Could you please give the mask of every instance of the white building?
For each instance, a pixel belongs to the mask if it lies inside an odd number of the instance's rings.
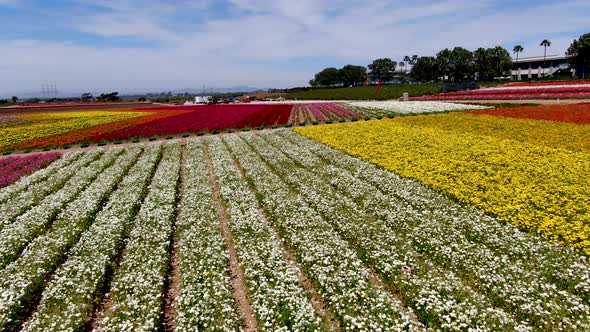
[[[575,76],[575,71],[569,67],[570,65],[567,60],[567,56],[563,55],[547,55],[546,57],[542,56],[528,57],[519,58],[518,60],[513,59],[514,68],[512,71],[512,78],[516,80],[529,79],[551,76],[555,74],[562,73],[560,74],[566,73]]]

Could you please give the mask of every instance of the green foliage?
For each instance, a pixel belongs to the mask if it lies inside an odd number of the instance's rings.
[[[416,80],[422,82],[437,81],[440,75],[440,70],[436,58],[432,57],[419,57],[414,65],[411,70],[410,75]]]
[[[175,137],[172,135],[168,135],[164,138],[169,139],[171,139]]]
[[[577,76],[583,78],[587,78],[590,74],[590,33],[587,33],[579,37],[579,39],[573,41],[568,49],[566,54],[570,57],[568,60],[575,69]]]
[[[314,79],[310,83],[310,85],[315,86],[332,86],[336,85],[340,82],[339,69],[332,67],[330,67],[323,70],[316,74]]]
[[[149,141],[155,141],[156,139],[156,137],[151,137],[150,136]]]
[[[341,69],[339,71],[339,76],[342,83],[347,86],[354,86],[367,80],[367,69],[363,66],[350,65],[346,65]]]
[[[220,130],[216,128],[216,129],[213,130],[212,133],[213,134],[215,135],[220,133]]]
[[[131,142],[136,143],[140,142],[140,139],[139,138],[135,138],[131,140]]]
[[[123,143],[121,140],[118,140],[114,141],[114,144],[119,145]]]
[[[88,143],[84,143],[79,147],[84,148],[88,147],[91,145]]]
[[[340,121],[338,122],[342,123],[346,122],[346,119],[342,118],[338,120]]]
[[[313,120],[312,125],[317,125],[320,123],[318,121],[314,121]]]
[[[363,87],[343,88],[321,88],[311,89],[289,93],[285,97],[288,99],[315,100],[331,100],[335,99],[348,100],[370,100],[375,99],[382,100],[397,99],[403,96],[403,92],[408,92],[410,96],[419,96],[439,93],[443,85],[439,83],[434,83],[430,84],[406,84],[384,85],[376,96],[374,86]]]
[[[202,131],[198,132],[197,131],[197,136],[203,136],[205,133]]]
[[[184,138],[191,136],[190,135],[189,133],[185,133],[180,136]]]
[[[392,80],[395,74],[395,70],[398,63],[389,58],[381,58],[375,60],[370,64],[368,65],[369,71],[369,76],[373,79],[384,81],[388,81]]]

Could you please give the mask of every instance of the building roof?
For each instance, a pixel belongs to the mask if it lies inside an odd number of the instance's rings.
[[[567,55],[547,55],[546,57],[542,56],[524,57],[520,58],[517,60],[513,59],[513,63],[523,63],[539,61],[543,61],[544,59],[548,61],[555,60],[563,60],[567,59]]]

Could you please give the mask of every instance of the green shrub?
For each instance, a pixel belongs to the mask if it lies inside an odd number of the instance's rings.
[[[332,124],[333,122],[333,120],[329,119],[324,122],[327,124]]]
[[[158,138],[154,137],[151,137],[150,136],[149,141],[154,141]]]
[[[391,119],[395,117],[395,114],[393,113],[389,113],[388,112],[387,117]]]
[[[184,133],[186,134],[182,134],[181,137],[185,138],[190,136],[190,134],[188,133]]]
[[[140,140],[139,138],[135,138],[134,139],[133,138],[131,142],[133,143],[137,143],[141,141]]]
[[[46,147],[41,150],[43,151],[49,151],[53,149],[50,147]]]
[[[99,141],[97,145],[100,146],[105,146],[107,143],[103,141],[100,142]]]
[[[80,145],[81,148],[85,148],[90,146],[90,144],[88,143],[84,143]]]
[[[168,135],[164,138],[168,139],[172,139],[175,137],[172,135]]]
[[[215,135],[220,133],[220,130],[216,128],[216,129],[213,130],[212,133],[213,134]]]
[[[383,119],[383,116],[382,115],[378,116],[375,118],[379,120]]]
[[[114,141],[114,144],[119,145],[123,143],[121,140],[118,140]]]
[[[69,145],[65,145],[61,148],[65,149],[69,149],[72,147]]]
[[[350,121],[354,122],[358,121],[358,119],[354,117],[350,119],[352,120]]]
[[[313,120],[312,125],[317,125],[320,123],[318,121],[314,121]]]
[[[203,136],[205,133],[202,131],[198,132],[197,131],[197,136]]]
[[[304,122],[302,122],[298,124],[300,125],[298,126],[304,126],[308,123]]]
[[[369,121],[371,118],[369,116],[365,116],[364,119],[365,121]]]
[[[13,153],[13,151],[5,151],[4,150],[3,155],[9,155]]]
[[[346,122],[346,119],[344,118],[342,118],[338,120],[341,124],[342,123]]]

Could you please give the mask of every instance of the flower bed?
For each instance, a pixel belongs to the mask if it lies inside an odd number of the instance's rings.
[[[409,102],[387,101],[364,101],[360,102],[352,102],[345,104],[348,106],[367,116],[384,116],[390,113],[407,114],[433,113],[440,112],[480,109],[484,109],[489,107],[484,106],[459,104],[440,102]]]
[[[543,99],[590,98],[590,84],[581,84],[579,85],[557,85],[521,86],[500,87],[496,88],[483,89],[463,91],[426,96],[412,97],[411,100],[472,100],[495,99]]]
[[[44,154],[32,155],[21,157],[10,157],[4,161],[0,160],[0,187],[3,187],[14,182],[23,176],[46,166],[53,161],[62,155],[59,153],[46,153]]]
[[[555,241],[581,249],[590,255],[590,215],[587,208],[590,204],[590,195],[587,190],[590,186],[590,155],[587,150],[574,151],[517,141],[506,137],[482,134],[472,127],[471,122],[450,114],[425,117],[408,117],[397,120],[378,121],[322,127],[298,128],[298,132],[359,157],[378,164],[403,176],[414,178],[463,202],[471,204],[518,226],[542,234]],[[570,133],[568,124],[554,123],[546,125],[543,135],[563,137]],[[503,129],[512,132],[516,136],[528,128],[519,120],[512,120],[510,127]],[[428,125],[423,122],[424,118],[456,128],[451,130],[443,129],[440,124]],[[584,138],[571,136],[572,141],[584,145]]]
[[[504,86],[508,87],[522,87],[549,86],[558,86],[577,85],[590,84],[590,80],[573,80],[571,81],[557,81],[535,82],[519,82],[509,83]]]
[[[524,107],[486,110],[484,111],[470,112],[476,114],[480,114],[509,117],[532,119],[552,121],[578,123],[576,124],[590,124],[590,103],[579,103],[581,104],[559,105],[546,105],[531,107]]]

